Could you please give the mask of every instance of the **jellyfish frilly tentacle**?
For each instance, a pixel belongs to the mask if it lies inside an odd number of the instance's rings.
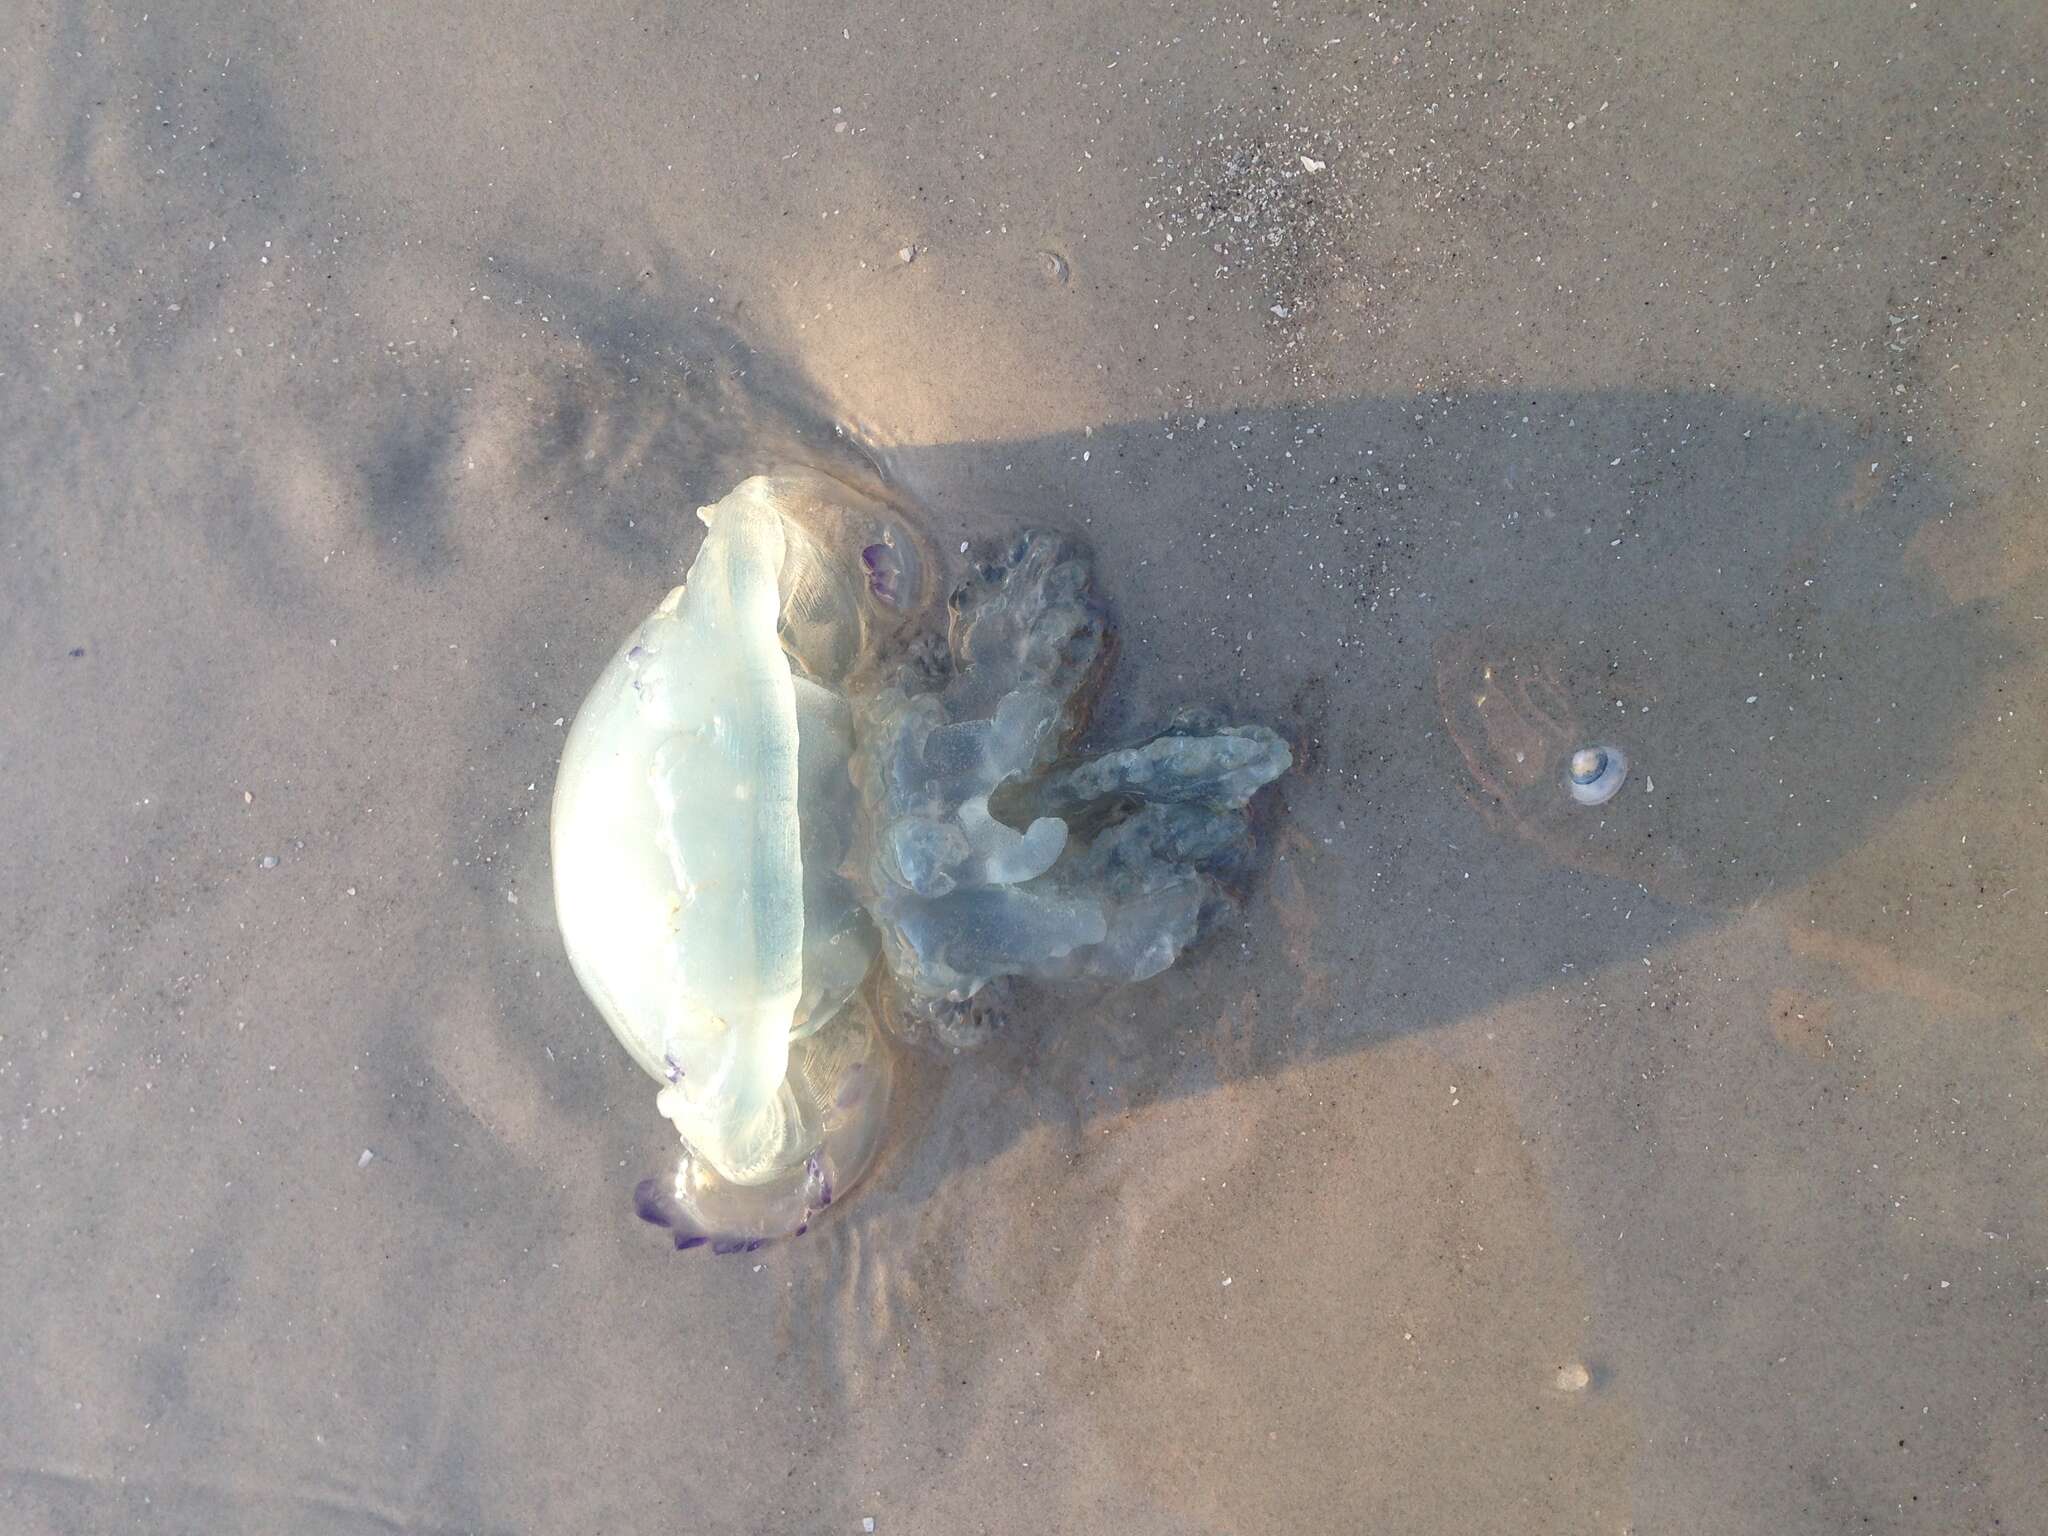
[[[891,1060],[877,1024],[949,1047],[972,1045],[995,1024],[1012,978],[1140,980],[1165,968],[1228,907],[1227,891],[1249,862],[1249,798],[1290,766],[1288,747],[1271,731],[1185,711],[1149,740],[1093,759],[1068,755],[1112,652],[1085,549],[1062,536],[1032,531],[974,567],[948,600],[943,638],[933,617],[936,564],[923,540],[889,507],[819,474],[800,470],[753,478],[699,514],[708,529],[685,581],[632,634],[600,675],[568,735],[555,794],[552,835],[558,920],[577,977],[631,1058],[659,1084],[655,1102],[682,1142],[674,1170],[639,1186],[639,1214],[670,1229],[679,1248],[744,1249],[806,1227],[865,1174],[884,1138]],[[889,1002],[880,1021],[863,984],[881,961]]]
[[[1095,595],[1087,550],[1061,534],[1031,529],[980,559],[951,595],[946,651],[902,665],[891,682],[856,700],[856,747],[851,766],[861,797],[863,854],[854,867],[864,905],[879,925],[896,1003],[889,1020],[909,1035],[957,1049],[977,1044],[1001,1016],[988,988],[1014,978],[1136,982],[1163,971],[1229,908],[1228,890],[1249,863],[1252,835],[1247,802],[1292,765],[1290,749],[1271,729],[1184,710],[1147,741],[1091,758],[1071,753],[1112,656],[1112,632]]]

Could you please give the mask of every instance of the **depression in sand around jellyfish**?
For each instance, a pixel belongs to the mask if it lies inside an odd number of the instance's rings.
[[[581,705],[565,745],[553,803],[551,836],[557,916],[575,974],[620,1042],[658,1085],[655,1104],[682,1140],[674,1170],[639,1186],[640,1213],[672,1229],[677,1245],[733,1249],[801,1230],[865,1171],[886,1133],[890,1073],[884,1034],[955,1050],[986,1035],[1016,980],[1138,982],[1165,969],[1225,913],[1252,857],[1251,797],[1290,767],[1290,749],[1273,730],[1189,708],[1134,745],[1084,756],[1073,748],[1114,649],[1085,548],[1067,535],[1028,530],[981,554],[944,599],[933,553],[897,512],[820,473],[753,477],[700,515],[708,530],[684,581],[626,638]]]

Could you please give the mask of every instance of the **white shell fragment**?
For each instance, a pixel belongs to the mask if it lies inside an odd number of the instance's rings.
[[[1627,773],[1627,757],[1621,748],[1610,745],[1582,747],[1573,753],[1567,764],[1566,785],[1573,799],[1580,804],[1590,806],[1603,804],[1619,792]]]

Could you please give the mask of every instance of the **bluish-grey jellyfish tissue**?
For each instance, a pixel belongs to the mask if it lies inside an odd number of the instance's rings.
[[[1250,855],[1249,800],[1291,765],[1289,747],[1268,727],[1229,725],[1205,713],[1185,711],[1146,742],[1092,757],[1067,752],[1110,657],[1110,638],[1083,547],[1064,536],[1032,530],[977,567],[951,596],[945,646],[902,664],[889,681],[857,698],[853,774],[863,802],[855,880],[878,927],[898,996],[898,1022],[953,1046],[973,1044],[986,1029],[990,1010],[976,1003],[991,983],[1014,977],[1139,981],[1159,973],[1228,908],[1222,894]]]

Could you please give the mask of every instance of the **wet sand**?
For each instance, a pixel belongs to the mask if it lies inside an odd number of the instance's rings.
[[[2045,816],[2048,16],[2026,5],[1894,5],[1331,8],[613,7],[17,6],[0,35],[0,679],[0,1527],[27,1532],[894,1532],[2047,1531],[2048,820]],[[1301,745],[1243,921],[1154,983],[1105,998],[1040,992],[984,1053],[902,1061],[897,1133],[872,1179],[802,1239],[738,1258],[680,1254],[631,1214],[632,1186],[666,1151],[651,1092],[575,987],[552,924],[545,817],[565,722],[614,645],[688,564],[697,505],[790,458],[886,480],[944,549],[1025,518],[1085,534],[1124,633],[1104,736],[1143,727],[1192,695],[1271,721]],[[1606,807],[1567,804],[1558,754],[1594,739],[1626,748],[1630,777]]]

